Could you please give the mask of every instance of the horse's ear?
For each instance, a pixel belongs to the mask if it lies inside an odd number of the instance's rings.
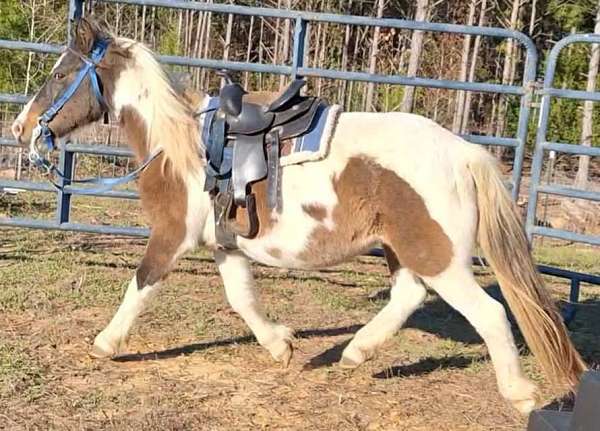
[[[82,54],[87,55],[92,49],[94,42],[99,39],[108,39],[111,37],[108,29],[108,25],[104,21],[100,22],[96,21],[93,17],[85,17],[75,21],[72,27],[73,29],[72,39],[76,49],[80,51]]]
[[[92,48],[97,36],[97,28],[92,22],[85,18],[82,18],[75,21],[73,26],[72,39],[75,48],[84,55],[88,54]]]

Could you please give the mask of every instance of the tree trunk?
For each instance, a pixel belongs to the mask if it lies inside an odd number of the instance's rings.
[[[141,35],[140,39],[143,43],[145,40],[145,36],[146,16],[146,5],[143,5],[142,8],[142,12],[141,31]]]
[[[478,57],[481,44],[481,36],[477,35],[475,40],[471,59],[468,82],[475,82],[475,77]],[[467,128],[471,110],[472,96],[473,96],[472,92],[468,92],[465,98],[465,102],[462,119],[461,129],[461,133],[464,133]],[[486,22],[487,0],[482,0],[481,6],[481,10],[478,22],[478,26],[483,27]]]
[[[289,54],[291,24],[290,20],[286,19],[283,26],[283,37],[281,53],[281,63],[287,63]],[[279,85],[280,89],[282,89],[284,85],[286,79],[285,75],[281,75]],[[285,5],[285,9],[290,10],[292,6],[291,0],[286,0]]]
[[[536,8],[537,4],[537,0],[532,0],[532,5],[530,18],[529,31],[529,36],[531,37],[535,36],[533,34],[535,29],[536,19],[536,14],[537,10]]]
[[[343,45],[342,52],[341,71],[347,71],[348,65],[348,50],[350,41],[351,29],[349,25],[346,25],[345,30],[344,42]],[[339,103],[345,104],[346,92],[347,92],[348,84],[348,80],[342,80],[339,88],[338,99]]]
[[[231,42],[232,29],[233,25],[233,14],[229,14],[228,19],[224,44],[223,59],[225,61],[229,60],[229,54]],[[225,78],[221,78],[221,88],[226,84]]]
[[[252,37],[253,33],[254,21],[255,17],[251,15],[250,19],[250,23],[247,42],[246,61],[246,62],[250,62],[252,47]],[[249,73],[250,72],[246,71],[244,77],[244,88],[248,90],[249,78]]]
[[[374,33],[372,41],[369,62],[369,73],[374,74],[376,70],[377,56],[379,47],[380,27],[376,26],[374,30]],[[366,106],[366,111],[372,111],[375,107],[373,103],[375,84],[371,82],[367,83]],[[378,0],[377,11],[377,18],[381,18],[383,16],[386,0]]]
[[[506,39],[506,53],[502,76],[502,85],[508,85],[511,79],[513,64],[516,60],[515,53],[515,44],[513,39]],[[503,136],[505,131],[506,123],[507,103],[508,105],[507,97],[501,94],[498,107],[498,120],[496,124],[496,128],[495,135],[499,137]],[[509,28],[513,30],[516,29],[519,15],[520,4],[520,0],[513,0]],[[498,147],[496,153],[500,157],[504,152],[504,147]]]
[[[261,17],[260,18],[260,30],[259,34],[258,55],[258,62],[261,63],[263,62],[263,44],[264,28],[265,18]],[[264,74],[260,73],[258,75],[259,91],[263,91],[263,75]]]
[[[453,119],[452,131],[457,134],[461,133],[462,129],[465,101],[465,91],[458,91],[457,94]],[[465,35],[463,39],[463,43],[461,63],[458,81],[466,81],[467,79],[468,66],[471,43],[471,35]],[[467,24],[469,26],[473,25],[475,14],[475,7],[478,0],[471,0]]]
[[[407,76],[412,77],[416,75],[420,62],[423,40],[423,31],[414,31],[411,40],[411,50],[407,72]],[[404,92],[401,107],[401,112],[410,112],[413,106],[415,87],[406,86]],[[425,21],[427,16],[429,0],[417,0],[417,6],[415,14],[415,21]]]
[[[585,101],[584,104],[582,124],[581,144],[588,147],[592,147],[593,135],[593,101]],[[589,66],[586,90],[589,92],[595,91],[596,83],[600,60],[600,46],[594,43],[591,48],[591,56]],[[580,156],[579,160],[577,173],[575,181],[575,187],[585,189],[588,184],[588,180],[590,156]],[[600,34],[600,0],[599,0],[594,31],[596,34]]]

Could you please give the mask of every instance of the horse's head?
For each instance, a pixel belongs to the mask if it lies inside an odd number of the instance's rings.
[[[30,144],[34,152],[38,142],[43,141],[51,151],[53,145],[53,139],[61,137],[81,127],[97,120],[109,109],[110,97],[114,84],[115,67],[124,54],[122,50],[112,43],[113,39],[109,32],[91,19],[83,18],[76,23],[73,31],[72,42],[55,64],[47,80],[35,96],[29,101],[12,125],[12,131],[18,142],[24,145]]]

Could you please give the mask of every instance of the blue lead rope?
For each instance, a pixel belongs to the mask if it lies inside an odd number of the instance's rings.
[[[77,195],[95,195],[109,191],[119,186],[135,180],[163,151],[164,150],[160,149],[146,158],[136,169],[124,176],[115,178],[103,177],[97,177],[81,179],[80,180],[68,178],[54,165],[44,158],[35,163],[44,169],[49,173],[53,173],[60,178],[64,185],[58,184],[50,178],[49,181],[58,191],[65,192],[65,187],[74,184],[85,184],[96,185],[96,187],[85,188],[77,191]]]

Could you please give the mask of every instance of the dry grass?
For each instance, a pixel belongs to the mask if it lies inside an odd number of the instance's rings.
[[[143,251],[143,242],[137,240],[20,230],[1,230],[0,255],[0,428],[17,429],[182,429],[436,430],[523,430],[526,422],[497,393],[493,371],[484,346],[463,319],[432,295],[400,334],[387,343],[375,359],[352,373],[335,366],[345,343],[385,303],[380,291],[387,286],[387,271],[381,260],[366,258],[326,272],[301,272],[255,267],[262,298],[270,316],[299,330],[295,354],[289,369],[281,369],[255,341],[244,324],[227,306],[215,267],[206,253],[200,252],[183,259],[178,270],[169,279],[160,299],[141,317],[130,339],[129,354],[116,361],[94,361],[86,355],[94,336],[110,318]],[[575,341],[588,360],[600,360],[600,309],[597,290],[584,289],[585,304],[573,325]],[[599,273],[600,266],[589,252],[562,248],[562,254],[553,249],[544,254],[545,260],[578,266],[576,256],[584,256],[580,266]],[[544,386],[544,405],[558,396],[541,379],[531,357],[524,353],[523,360],[528,373]],[[556,294],[565,295],[565,282],[552,284]],[[480,273],[483,284],[492,281],[486,273]]]

